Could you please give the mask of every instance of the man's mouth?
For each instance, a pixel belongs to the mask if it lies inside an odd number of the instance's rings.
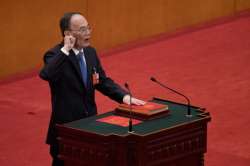
[[[90,38],[91,37],[88,37],[84,39],[85,42],[89,42]]]

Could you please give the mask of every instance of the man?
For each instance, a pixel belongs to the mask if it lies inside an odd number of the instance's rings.
[[[49,82],[51,93],[52,111],[46,143],[50,145],[50,153],[53,159],[52,165],[55,166],[63,165],[63,162],[57,156],[59,151],[57,138],[57,132],[54,125],[69,122],[98,114],[96,106],[94,90],[96,89],[105,95],[118,102],[122,103],[130,104],[130,98],[127,92],[124,90],[105,74],[95,50],[90,45],[91,29],[87,21],[81,13],[75,12],[67,13],[60,19],[60,27],[64,41],[45,53],[44,60],[45,64],[40,73],[41,78]],[[145,102],[136,98],[132,98],[132,104],[141,105],[145,104]]]

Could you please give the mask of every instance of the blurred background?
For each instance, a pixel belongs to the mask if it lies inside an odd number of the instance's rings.
[[[220,18],[235,15],[250,8],[250,0],[155,0],[69,0],[39,0],[35,1],[31,0],[25,0],[21,1],[13,0],[2,0],[0,3],[0,17],[1,21],[0,32],[0,56],[1,60],[0,67],[0,79],[13,75],[33,70],[39,68],[42,63],[42,58],[44,51],[51,47],[62,40],[58,25],[59,19],[65,12],[72,11],[78,11],[83,13],[87,18],[93,30],[92,37],[92,44],[100,51],[106,50],[132,41],[141,40],[156,35],[174,32],[179,29],[189,27],[195,25],[205,23]]]

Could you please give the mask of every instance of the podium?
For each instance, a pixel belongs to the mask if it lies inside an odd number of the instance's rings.
[[[156,119],[142,122],[133,126],[134,133],[128,133],[128,127],[111,124],[98,121],[99,119],[114,115],[113,111],[103,114],[79,120],[64,124],[57,125],[59,145],[59,158],[65,161],[65,166],[149,166],[182,166],[186,165],[195,166],[200,166],[204,165],[204,154],[207,148],[207,124],[211,119],[209,113],[201,110],[199,107],[191,106],[192,117],[186,117],[187,109],[186,105],[157,98],[155,98],[151,101],[158,103],[169,105],[170,115]]]

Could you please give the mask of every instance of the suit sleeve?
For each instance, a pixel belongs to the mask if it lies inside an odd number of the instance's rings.
[[[99,74],[100,83],[96,86],[96,89],[113,100],[118,101],[116,102],[122,103],[123,101],[123,97],[129,92],[127,92],[123,89],[110,78],[106,76],[105,72],[102,67],[101,63],[98,57],[96,55],[97,66],[97,70]]]
[[[61,72],[61,70],[65,61],[67,57],[62,51],[55,51],[51,50],[46,53],[45,52],[44,59],[44,66],[40,72],[39,76],[44,80],[53,82],[58,80],[60,76]]]

